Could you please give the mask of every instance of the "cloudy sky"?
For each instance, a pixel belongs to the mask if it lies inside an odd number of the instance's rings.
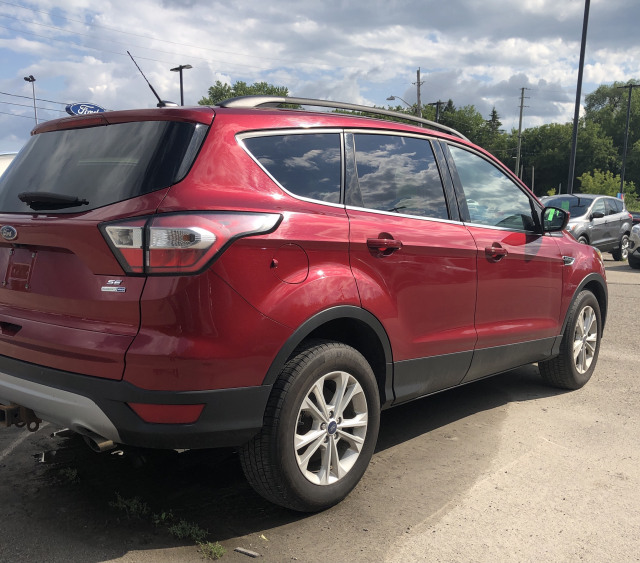
[[[495,105],[506,130],[517,127],[521,87],[526,87],[524,127],[572,120],[585,0],[273,0],[220,2],[216,0],[0,0],[0,152],[20,150],[34,124],[32,86],[22,78],[33,74],[39,121],[65,116],[64,105],[73,102],[93,102],[111,110],[155,106],[155,98],[125,51],[129,50],[163,99],[179,101],[179,77],[170,68],[187,63],[194,68],[184,71],[185,105],[195,104],[215,81],[263,81],[288,87],[291,95],[385,106],[387,96],[396,95],[413,104],[416,99],[416,70],[421,69],[423,103],[452,98],[457,107],[472,104],[486,117]],[[591,0],[583,94],[593,91],[599,84],[640,78],[640,0]]]

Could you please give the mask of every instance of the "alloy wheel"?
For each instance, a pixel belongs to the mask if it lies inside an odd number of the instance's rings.
[[[309,390],[301,404],[297,418],[298,422],[294,437],[294,448],[299,469],[307,480],[316,485],[329,485],[335,483],[345,476],[354,465],[359,456],[365,441],[368,421],[368,407],[364,391],[354,376],[343,371],[336,371],[327,374],[317,380]]]

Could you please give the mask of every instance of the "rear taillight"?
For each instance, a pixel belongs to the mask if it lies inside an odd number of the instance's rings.
[[[280,214],[233,212],[203,212],[157,215],[100,224],[100,229],[123,269],[130,274],[182,274],[197,273],[213,261],[230,244],[238,238],[269,233],[277,227],[281,219]]]

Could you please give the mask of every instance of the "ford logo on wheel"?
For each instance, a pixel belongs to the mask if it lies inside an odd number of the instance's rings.
[[[14,227],[9,225],[5,225],[0,229],[0,233],[5,240],[11,241],[16,239],[18,235],[17,231]]]

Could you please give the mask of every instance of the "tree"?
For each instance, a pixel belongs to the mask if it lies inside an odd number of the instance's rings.
[[[215,105],[220,102],[227,99],[240,96],[257,95],[289,96],[288,88],[284,86],[276,86],[263,82],[259,82],[249,85],[245,82],[241,81],[237,81],[232,85],[217,80],[215,84],[209,88],[207,97],[203,97],[198,103],[200,105]]]
[[[620,175],[615,175],[609,171],[603,171],[596,169],[591,172],[586,172],[578,178],[581,184],[581,193],[588,193],[615,196],[620,192]],[[634,183],[625,181],[624,186],[624,192],[632,197],[635,193],[636,189]]]
[[[637,78],[626,83],[616,82],[610,85],[606,84],[600,86],[585,98],[585,120],[600,125],[605,135],[610,136],[618,153],[616,161],[610,168],[613,172],[617,173],[621,171],[622,156],[626,126],[627,109],[629,100],[629,89],[624,87],[630,84],[640,84]],[[625,170],[625,177],[640,183],[640,156],[638,152],[640,139],[640,92],[636,88],[632,91],[627,160]]]
[[[546,194],[549,189],[561,186],[566,186],[572,135],[572,123],[561,124],[552,123],[523,131],[522,156],[522,162],[525,173],[525,181],[532,168],[535,168],[535,192],[540,195]],[[617,159],[617,152],[610,137],[606,136],[599,125],[582,120],[578,132],[578,147],[576,159],[576,177],[596,168],[603,170],[609,170],[615,167]]]

